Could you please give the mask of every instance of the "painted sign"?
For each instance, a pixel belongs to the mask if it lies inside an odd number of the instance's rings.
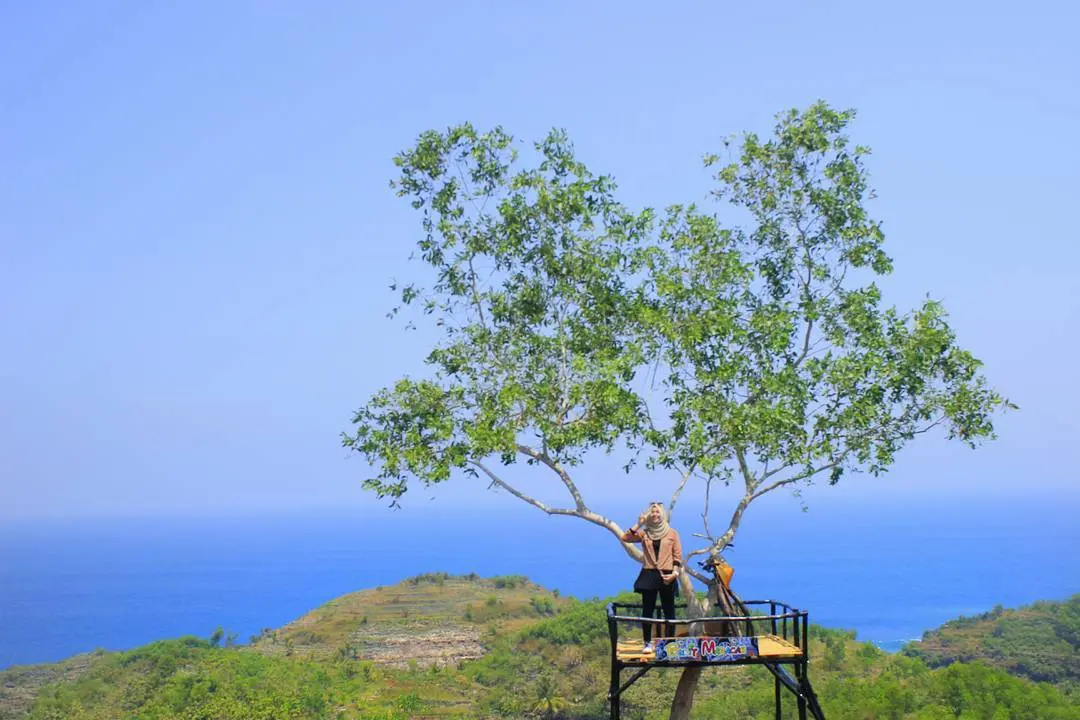
[[[656,660],[662,662],[692,661],[715,662],[728,662],[758,655],[757,637],[680,637],[678,638],[661,638],[656,641]]]

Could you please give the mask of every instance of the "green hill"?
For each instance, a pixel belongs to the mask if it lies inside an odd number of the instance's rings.
[[[0,674],[0,717],[43,719],[334,718],[396,720],[407,718],[606,718],[609,651],[603,601],[567,599],[519,577],[485,579],[434,574],[339,597],[282,628],[263,632],[246,646],[230,646],[219,632],[210,640],[191,637],[159,642],[124,653],[98,653],[54,665],[10,669]],[[909,654],[889,655],[843,631],[811,627],[811,676],[829,720],[976,718],[1029,718],[1033,720],[1080,719],[1080,705],[1051,684],[1034,682],[981,663],[958,662],[938,669]],[[773,718],[771,677],[760,666],[707,669],[703,674],[694,716],[701,718]],[[624,694],[624,718],[663,718],[679,672],[653,670]]]
[[[1080,694],[1080,593],[1063,602],[1042,601],[1016,609],[995,608],[991,611],[977,616],[959,618],[925,634],[922,640],[908,645],[903,652],[925,662],[932,667],[941,667],[957,662],[977,660],[1015,675],[1036,681],[1053,683],[1072,695]]]

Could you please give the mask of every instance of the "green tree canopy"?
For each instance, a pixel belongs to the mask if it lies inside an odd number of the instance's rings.
[[[492,483],[545,510],[611,524],[589,510],[569,471],[592,450],[627,451],[628,466],[637,460],[726,483],[738,478],[747,488],[743,506],[769,490],[825,475],[834,484],[847,471],[885,471],[906,442],[936,426],[972,445],[993,435],[992,415],[1007,402],[988,386],[975,356],[958,346],[942,305],[931,299],[910,313],[884,306],[874,278],[892,271],[881,226],[868,215],[867,147],[851,145],[844,131],[855,114],[819,104],[779,116],[772,139],[745,134],[732,163],[710,154],[704,162],[717,169],[715,194],[744,225],[731,224],[692,205],[633,211],[618,201],[613,178],[595,175],[576,159],[567,134],[556,130],[534,146],[538,163],[524,168],[514,139],[500,128],[480,134],[469,124],[422,134],[415,146],[394,158],[401,173],[392,185],[421,213],[423,234],[417,245],[429,279],[400,287],[401,308],[415,305],[444,337],[426,358],[430,377],[404,379],[372,396],[357,413],[344,445],[363,454],[377,471],[364,485],[384,497],[402,498],[411,482],[443,483],[455,475],[484,473]],[[513,489],[496,470],[519,461],[546,466],[570,493],[567,507],[550,506]],[[739,512],[711,546],[718,551],[733,538]],[[646,393],[638,376],[653,372],[655,391]]]

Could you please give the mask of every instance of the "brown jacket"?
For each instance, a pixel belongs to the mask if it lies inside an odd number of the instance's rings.
[[[621,538],[623,542],[634,543],[641,543],[643,547],[645,569],[657,569],[664,573],[671,573],[676,565],[682,566],[682,549],[679,534],[671,527],[668,532],[661,538],[659,553],[654,553],[653,542],[643,530],[627,530]]]

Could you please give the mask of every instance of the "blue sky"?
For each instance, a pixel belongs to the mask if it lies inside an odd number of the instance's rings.
[[[1080,496],[1068,449],[1075,444],[1080,308],[1074,204],[1080,192],[1080,55],[1074,38],[1080,12],[1068,3],[672,3],[536,3],[130,2],[42,2],[5,4],[0,44],[0,517],[226,513],[382,507],[358,487],[366,468],[343,454],[337,437],[364,398],[405,372],[415,371],[430,335],[405,333],[387,318],[390,280],[406,278],[419,221],[388,187],[393,157],[423,130],[468,120],[481,127],[499,123],[527,142],[554,126],[565,127],[591,168],[617,176],[625,201],[636,207],[704,199],[711,186],[699,158],[732,132],[770,129],[774,113],[819,99],[860,111],[851,135],[873,148],[873,181],[896,272],[884,285],[887,300],[908,308],[928,293],[945,300],[963,343],[981,357],[994,384],[1023,407],[1000,423],[1002,439],[976,454],[931,438],[910,447],[887,480],[857,480],[829,492],[850,499],[942,492]],[[463,482],[436,496],[445,507],[505,502]],[[582,478],[598,505],[627,491],[603,472]]]

